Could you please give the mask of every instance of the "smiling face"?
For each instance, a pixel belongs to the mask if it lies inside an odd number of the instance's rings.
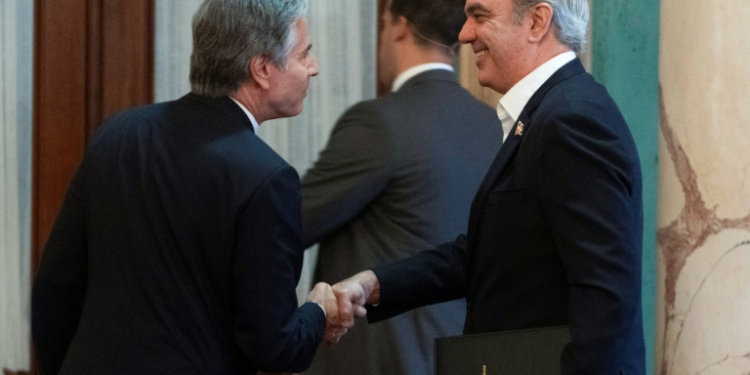
[[[297,116],[303,109],[303,101],[306,96],[310,77],[318,75],[318,64],[316,58],[312,55],[310,40],[305,19],[300,17],[295,24],[296,38],[296,43],[287,57],[286,66],[282,67],[271,64],[270,69],[268,99],[273,111],[272,118]]]
[[[519,24],[514,21],[514,13],[513,0],[467,0],[465,9],[468,18],[459,35],[459,40],[465,44],[470,44],[477,56],[478,80],[481,85],[489,87],[498,92],[504,94],[529,72],[527,47],[529,17],[524,17]]]

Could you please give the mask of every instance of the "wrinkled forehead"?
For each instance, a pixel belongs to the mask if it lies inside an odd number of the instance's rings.
[[[481,11],[482,12],[488,12],[495,11],[505,6],[512,5],[513,0],[467,0],[464,8],[466,13],[470,14]]]

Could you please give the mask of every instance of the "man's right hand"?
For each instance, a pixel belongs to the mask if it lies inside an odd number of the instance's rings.
[[[354,321],[356,317],[362,317],[366,316],[365,304],[375,304],[379,303],[380,297],[380,286],[378,278],[372,270],[368,270],[359,273],[334,285],[333,290],[338,300],[338,307],[339,319],[343,327],[350,328],[354,325]]]

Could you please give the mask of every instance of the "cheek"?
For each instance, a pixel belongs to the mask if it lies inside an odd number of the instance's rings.
[[[503,36],[503,29],[494,24],[487,24],[481,31],[481,38],[487,47],[491,50],[503,49],[503,43],[505,43]]]
[[[299,83],[305,87],[307,87],[309,83],[310,78],[309,71],[310,71],[307,66],[303,66],[300,70],[297,76],[298,76]]]
[[[506,58],[506,54],[516,52],[508,49],[508,41],[495,36],[488,41],[489,46],[489,54],[493,63],[497,64],[502,62]]]

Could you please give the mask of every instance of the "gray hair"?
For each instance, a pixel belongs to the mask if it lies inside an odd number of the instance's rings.
[[[252,58],[265,55],[275,64],[284,69],[286,65],[286,58],[294,46],[297,38],[295,25],[298,19],[304,16],[307,9],[307,0],[206,0],[193,17],[193,49],[190,62],[190,75],[191,89],[195,94],[212,97],[222,97],[235,91],[250,78],[249,65]]]
[[[542,2],[550,5],[553,10],[552,26],[557,40],[570,48],[576,53],[580,53],[584,51],[586,42],[586,34],[589,17],[589,9],[587,0],[514,0],[514,20],[519,23],[525,12],[535,5]]]

